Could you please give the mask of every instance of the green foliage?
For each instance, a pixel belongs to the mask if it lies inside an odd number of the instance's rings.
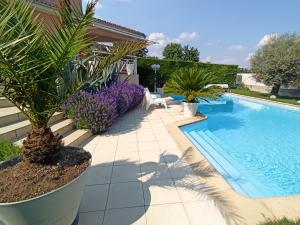
[[[229,90],[233,93],[247,96],[259,98],[268,100],[272,101],[285,103],[297,105],[299,106],[300,104],[296,101],[299,101],[300,100],[296,98],[284,97],[278,97],[275,99],[270,99],[270,96],[271,95],[258,92],[252,91],[247,88],[243,87],[239,87],[237,88]]]
[[[198,67],[193,67],[189,68],[183,68],[178,70],[173,73],[170,80],[166,83],[163,90],[167,93],[186,96],[185,97],[186,102],[192,103],[197,102],[197,98],[216,98],[220,96],[218,94],[223,93],[222,89],[213,86],[206,88],[206,85],[215,83],[216,79],[212,73],[210,73],[205,69]]]
[[[165,59],[180,60],[182,60],[183,56],[183,49],[181,45],[182,44],[176,43],[171,43],[167,44],[163,51],[163,55]]]
[[[154,80],[154,73],[150,66],[153,64],[160,64],[160,69],[157,74],[157,81],[158,87],[162,87],[166,81],[170,79],[172,73],[177,70],[181,68],[188,68],[198,66],[201,68],[206,69],[209,73],[213,73],[216,78],[216,83],[224,83],[229,84],[230,87],[233,87],[235,84],[236,75],[238,70],[238,66],[234,65],[223,65],[215,64],[199,63],[187,61],[167,60],[156,59],[150,58],[138,58],[138,72],[140,76],[140,83],[144,86],[149,88],[153,88]]]
[[[191,47],[187,45],[183,47],[183,59],[184,61],[188,61],[199,62],[199,56],[200,54],[197,48]]]
[[[43,30],[41,20],[34,16],[34,9],[30,6],[31,2],[14,0],[0,0],[0,76],[4,81],[4,89],[2,94],[17,106],[28,118],[35,127],[46,127],[49,120],[53,114],[67,98],[77,91],[87,86],[93,85],[106,82],[108,76],[113,70],[113,64],[129,53],[136,52],[141,48],[145,47],[145,43],[136,43],[132,42],[124,43],[116,43],[110,50],[110,54],[106,55],[97,55],[97,63],[94,55],[86,49],[95,43],[87,37],[88,28],[93,22],[94,9],[96,2],[92,0],[87,6],[83,15],[81,9],[72,7],[69,0],[63,0],[59,12],[62,23],[53,21],[49,31]]]
[[[284,219],[276,221],[271,221],[271,220],[261,224],[262,225],[300,225],[300,220],[294,221],[287,220],[285,217]]]
[[[169,43],[164,49],[163,51],[163,55],[165,59],[178,60],[188,61],[199,62],[199,56],[200,54],[198,49],[187,45],[183,47],[182,46],[181,44],[177,43]]]
[[[0,162],[8,160],[16,156],[19,156],[21,153],[21,148],[17,146],[10,140],[1,140],[0,143]]]
[[[147,46],[145,42],[123,42],[114,44],[107,55],[94,55],[90,48],[96,43],[87,36],[88,28],[92,25],[96,1],[90,1],[85,8],[85,12],[82,12],[81,7],[77,8],[71,4],[71,0],[61,0],[58,14],[59,20],[53,20],[47,30],[43,28],[43,21],[35,15],[30,1],[10,0],[0,0],[0,78],[5,86],[1,94],[17,106],[29,119],[33,128],[23,143],[23,160],[39,163],[50,162],[58,155],[62,148],[62,136],[55,134],[47,127],[49,119],[58,110],[62,103],[77,91],[86,87],[104,84],[108,81],[110,74],[114,71],[115,63],[130,53],[134,53]]]
[[[277,95],[281,84],[290,84],[300,79],[300,36],[296,34],[290,34],[288,33],[283,35],[277,36],[273,36],[268,44],[265,45],[260,48],[251,59],[251,70],[256,74],[256,78],[261,81],[268,85],[273,85],[272,95],[273,94]]]

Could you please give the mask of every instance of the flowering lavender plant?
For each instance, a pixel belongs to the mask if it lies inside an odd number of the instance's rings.
[[[119,82],[117,82],[106,88],[99,90],[95,89],[91,90],[80,91],[69,99],[63,104],[61,108],[65,115],[73,120],[77,128],[83,128],[90,129],[95,134],[101,133],[105,131],[115,122],[117,118],[135,107],[140,104],[144,96],[144,88],[139,85],[130,84]]]

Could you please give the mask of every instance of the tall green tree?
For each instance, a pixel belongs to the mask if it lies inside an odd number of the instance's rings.
[[[191,47],[187,45],[183,47],[183,60],[188,61],[190,61],[199,62],[199,58],[200,54],[198,49],[194,47]]]
[[[271,94],[276,95],[278,94],[281,85],[287,85],[300,80],[300,35],[293,33],[288,33],[278,36],[273,36],[270,41],[259,49],[257,51],[251,59],[250,62],[251,66],[251,70],[256,74],[255,77],[257,80],[261,81],[267,85],[272,86]]]
[[[80,9],[73,8],[69,0],[61,0],[59,10],[60,22],[54,22],[49,29],[44,31],[42,21],[35,14],[30,2],[17,0],[0,0],[0,76],[4,84],[4,88],[0,93],[24,113],[31,123],[32,129],[24,141],[22,146],[23,160],[34,163],[42,163],[51,162],[58,156],[62,149],[62,136],[54,134],[48,125],[49,120],[65,100],[83,87],[103,80],[103,74],[108,67],[126,55],[147,47],[141,43],[120,43],[113,46],[109,55],[99,57],[97,64],[90,63],[93,55],[86,55],[89,51],[85,50],[95,43],[86,35],[93,21],[95,1],[87,4],[84,14]]]
[[[168,44],[167,44],[163,51],[163,55],[165,59],[180,60],[184,59],[183,58],[183,48],[181,44],[177,43],[170,43]]]

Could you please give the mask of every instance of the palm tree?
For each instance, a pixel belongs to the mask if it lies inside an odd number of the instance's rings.
[[[88,61],[89,57],[87,49],[94,43],[88,36],[88,27],[92,24],[96,0],[88,3],[84,13],[70,4],[70,0],[61,0],[59,10],[60,22],[53,21],[52,27],[44,27],[37,16],[35,16],[31,3],[23,0],[0,0],[0,76],[4,83],[4,89],[1,94],[8,99],[27,116],[32,125],[32,129],[23,143],[22,150],[23,160],[36,163],[45,163],[52,162],[59,154],[63,147],[62,136],[53,133],[48,126],[49,119],[67,98],[82,88],[97,81],[101,81],[105,69],[126,55],[145,47],[145,43],[139,42],[129,42],[116,44],[111,50],[111,54],[101,58],[99,62],[91,67]]]
[[[205,100],[207,98],[218,98],[219,94],[223,92],[223,90],[215,86],[206,87],[208,84],[212,84],[216,81],[216,77],[211,73],[206,70],[199,67],[192,67],[190,68],[182,68],[175,71],[172,75],[170,80],[165,83],[164,89],[166,93],[174,94],[178,95],[182,95],[185,97],[185,101],[189,103],[196,103],[200,97]]]

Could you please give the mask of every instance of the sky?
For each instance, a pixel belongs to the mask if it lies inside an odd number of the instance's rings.
[[[149,56],[155,56],[162,57],[162,50],[169,42],[175,42],[196,47],[200,50],[200,60],[204,62],[227,64],[236,64],[242,67],[247,67],[251,56],[259,47],[267,43],[270,36],[277,35],[288,32],[295,32],[300,33],[300,0],[100,0],[96,9],[96,17],[146,33],[147,38],[158,43],[149,47]]]

